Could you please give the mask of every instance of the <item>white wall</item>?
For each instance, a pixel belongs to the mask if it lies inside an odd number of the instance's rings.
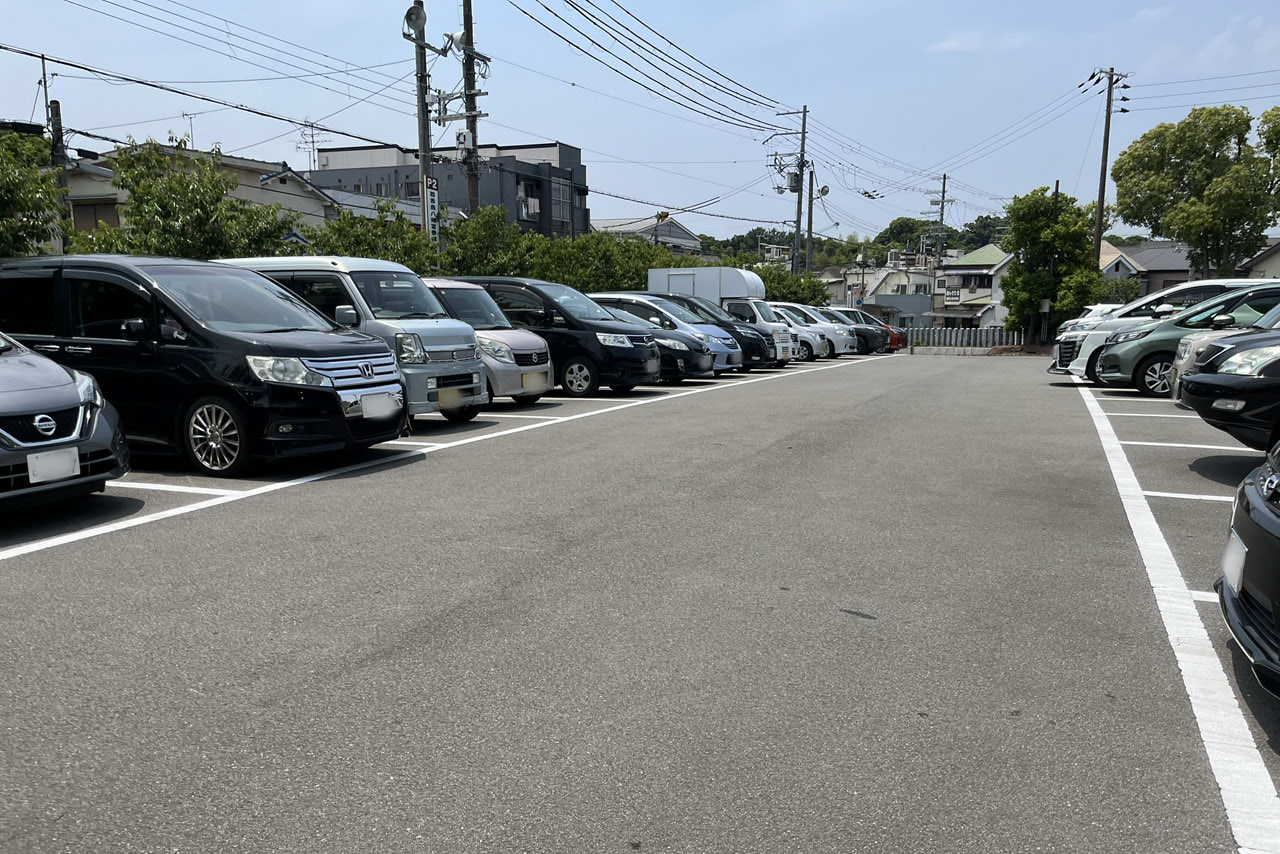
[[[417,166],[417,158],[394,148],[384,147],[379,148],[342,151],[322,151],[318,153],[318,169],[383,168],[399,166]]]

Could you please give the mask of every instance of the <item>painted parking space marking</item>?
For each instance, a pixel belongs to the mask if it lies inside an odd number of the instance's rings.
[[[562,416],[543,416],[527,414],[503,413],[496,413],[487,411],[478,416],[478,420],[482,420],[486,418],[501,418],[528,419],[554,421],[562,420]]]
[[[1211,591],[1202,591],[1192,590],[1190,592],[1191,596],[1196,602],[1217,604],[1219,601],[1217,594]]]
[[[300,477],[191,503],[183,506],[42,539],[0,550],[0,561],[80,541],[294,487],[416,459],[440,451],[646,405],[661,401],[717,391],[728,388],[782,379],[811,373],[864,364],[896,357],[890,354],[852,361],[758,377],[735,383],[716,384],[635,400],[607,400],[615,405],[561,417],[556,421],[543,420],[453,441],[433,444]],[[393,440],[397,445],[409,440]]]
[[[128,480],[114,480],[107,482],[107,486],[115,488],[128,488],[200,495],[226,496],[240,494],[246,490],[225,489],[145,482]]]
[[[1280,799],[1225,671],[1197,609],[1196,604],[1113,427],[1095,397],[1081,384],[1079,391],[1095,427],[1143,563],[1171,649],[1174,653],[1209,762],[1220,791],[1231,831],[1242,852],[1280,852]]]
[[[1143,490],[1142,494],[1147,497],[1193,500],[1230,503],[1235,499],[1231,496],[1225,496],[1202,494],[1176,493],[1172,492],[1152,491],[1147,491]]]
[[[1171,414],[1140,413],[1120,412],[1109,412],[1105,413],[1110,417],[1158,418],[1181,419],[1199,419],[1199,415]]]
[[[1121,445],[1191,449],[1231,451],[1248,454],[1255,454],[1262,453],[1240,445],[1231,446],[1223,445],[1146,441],[1120,441]]]
[[[380,444],[389,445],[398,445],[420,447],[439,447],[442,443],[402,439],[390,440]]]

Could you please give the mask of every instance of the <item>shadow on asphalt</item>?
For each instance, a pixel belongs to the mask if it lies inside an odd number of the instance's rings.
[[[1266,734],[1268,747],[1273,754],[1280,756],[1280,700],[1264,690],[1256,680],[1247,658],[1232,639],[1229,644],[1232,671],[1237,689],[1249,712]]]
[[[4,524],[0,528],[0,549],[74,532],[95,526],[124,520],[142,511],[146,502],[140,497],[105,493],[47,503],[28,508],[4,512]]]
[[[1213,482],[1232,487],[1238,486],[1248,473],[1259,465],[1259,459],[1251,456],[1231,455],[1212,455],[1198,458],[1189,464],[1189,470]]]

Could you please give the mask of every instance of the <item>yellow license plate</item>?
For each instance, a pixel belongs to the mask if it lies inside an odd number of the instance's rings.
[[[459,389],[453,388],[446,388],[439,391],[438,398],[440,409],[451,409],[461,407],[462,393]]]
[[[538,372],[527,372],[522,374],[522,388],[526,389],[545,386],[544,374]]]

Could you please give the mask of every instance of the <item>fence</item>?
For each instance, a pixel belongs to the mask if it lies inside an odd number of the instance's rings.
[[[960,328],[929,327],[925,328],[905,328],[907,345],[939,347],[951,347],[990,348],[1004,346],[1019,346],[1023,344],[1024,334],[1022,330],[1008,330],[998,327]]]

